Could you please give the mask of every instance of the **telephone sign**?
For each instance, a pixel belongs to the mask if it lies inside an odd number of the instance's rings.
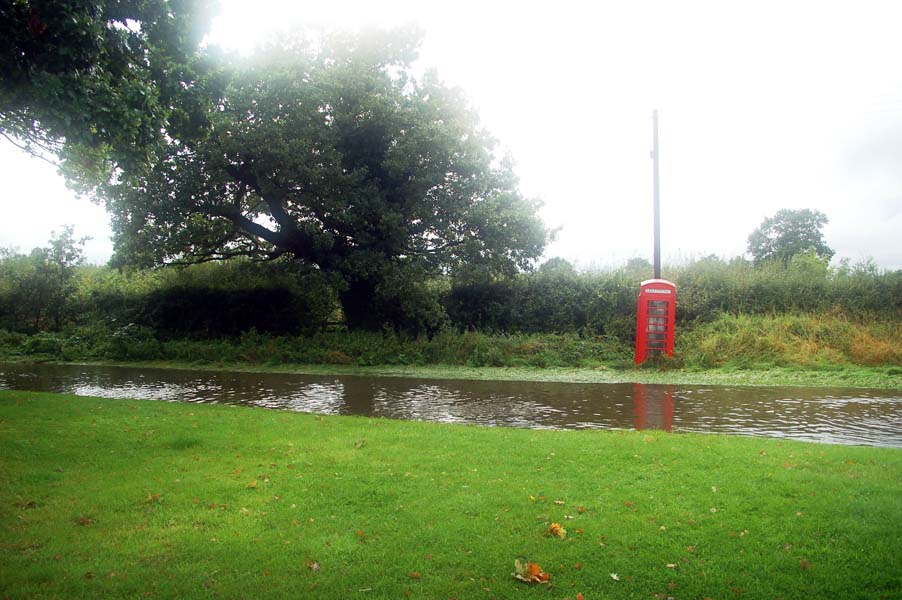
[[[641,282],[638,303],[635,360],[635,364],[640,364],[651,356],[664,354],[673,357],[674,341],[676,287],[672,282],[661,279],[651,279]]]

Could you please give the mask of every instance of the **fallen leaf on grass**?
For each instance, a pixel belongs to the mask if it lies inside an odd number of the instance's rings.
[[[556,536],[562,539],[566,539],[567,531],[560,524],[556,523],[552,523],[546,533],[547,536]]]
[[[306,563],[307,568],[314,572],[320,570],[320,564],[316,561],[311,560],[307,560]]]
[[[258,481],[257,480],[253,480],[253,481],[247,484],[246,487],[248,489],[253,489],[257,487],[258,483]]]
[[[536,583],[542,584],[550,582],[550,574],[543,572],[540,566],[536,563],[528,561],[524,562],[517,559],[515,565],[516,572],[511,575],[518,580],[531,584]]]
[[[615,573],[611,573],[610,576],[614,581],[620,581],[619,575]]]
[[[565,502],[561,500],[555,500],[552,502],[556,505],[565,505]]]
[[[421,575],[418,571],[414,571],[408,574],[411,579],[421,580]]]
[[[81,515],[77,517],[76,521],[79,525],[86,526],[92,525],[95,521],[87,516]]]
[[[576,596],[576,600],[584,600],[583,594],[578,592]]]
[[[808,560],[804,558],[800,560],[799,565],[800,569],[803,570],[807,570],[810,566],[810,564]]]

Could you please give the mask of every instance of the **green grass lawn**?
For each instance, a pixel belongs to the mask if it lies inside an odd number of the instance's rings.
[[[19,597],[438,598],[586,598],[899,598],[902,593],[902,451],[723,436],[645,432],[588,432],[499,429],[280,412],[262,409],[87,398],[0,391],[0,597]],[[512,578],[516,558],[533,560],[552,576],[548,585],[527,585]],[[568,530],[565,538],[546,535],[553,522]]]

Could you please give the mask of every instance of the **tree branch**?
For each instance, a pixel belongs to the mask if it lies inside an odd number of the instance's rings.
[[[4,132],[0,131],[0,135],[12,144],[21,150],[36,158],[40,159],[52,165],[58,169],[61,165],[51,160],[39,153],[32,151],[27,145],[25,146],[19,144],[11,138]]]

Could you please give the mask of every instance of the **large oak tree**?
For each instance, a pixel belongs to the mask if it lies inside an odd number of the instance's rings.
[[[146,264],[189,263],[243,256],[261,260],[288,257],[308,263],[333,276],[348,325],[375,329],[395,319],[388,304],[403,303],[430,274],[463,268],[499,273],[527,267],[543,250],[548,232],[537,215],[538,203],[521,196],[510,163],[493,155],[493,143],[460,93],[441,84],[432,73],[416,79],[411,65],[416,56],[417,36],[407,31],[384,34],[298,36],[283,40],[251,58],[224,67],[225,88],[205,116],[210,125],[200,135],[169,137],[163,157],[150,172],[123,173],[106,187],[105,196],[113,216],[117,261]]]
[[[413,77],[418,37],[412,32],[354,35],[300,35],[287,38],[247,60],[211,60],[212,53],[197,49],[209,1],[17,0],[1,4],[0,54],[4,75],[0,96],[0,131],[40,154],[61,158],[69,182],[95,192],[112,213],[117,263],[142,265],[185,264],[243,256],[258,260],[291,259],[316,267],[333,280],[350,326],[373,328],[401,321],[425,295],[423,284],[430,275],[462,269],[486,273],[508,273],[528,265],[542,253],[548,233],[537,215],[538,203],[520,195],[510,163],[493,155],[493,143],[462,96],[431,75]]]

